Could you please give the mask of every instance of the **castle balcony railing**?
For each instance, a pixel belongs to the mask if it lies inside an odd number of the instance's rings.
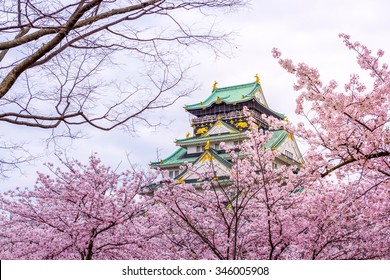
[[[242,111],[231,111],[233,112],[226,113],[222,113],[193,118],[192,120],[192,124],[196,124],[212,122],[216,121],[219,119],[225,120],[227,119],[246,118],[246,117]],[[255,111],[251,111],[251,116],[255,119],[259,121],[261,121],[261,114]]]
[[[300,164],[301,160],[297,158],[297,157],[290,153],[283,152],[282,151],[281,156],[290,160],[296,163],[296,164]]]

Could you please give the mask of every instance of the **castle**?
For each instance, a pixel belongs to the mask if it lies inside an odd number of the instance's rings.
[[[189,132],[184,139],[177,139],[175,142],[178,148],[173,154],[160,161],[151,163],[151,168],[159,168],[167,173],[169,177],[176,180],[180,183],[198,183],[200,178],[195,174],[179,167],[187,163],[192,163],[193,169],[200,173],[207,168],[205,162],[212,162],[218,181],[227,181],[229,177],[229,171],[232,165],[230,154],[221,148],[220,143],[224,142],[226,146],[239,144],[248,137],[245,132],[249,127],[247,118],[242,111],[246,106],[256,126],[262,129],[268,129],[268,125],[261,118],[262,114],[280,119],[285,119],[284,115],[272,110],[268,105],[263,93],[258,75],[255,75],[255,82],[244,84],[218,88],[215,81],[211,94],[205,100],[198,103],[184,106],[185,110],[194,116],[191,122],[193,132],[192,137]],[[303,159],[293,135],[283,130],[272,131],[272,135],[264,148],[271,149],[278,149],[282,154],[273,161],[272,167],[276,169],[281,165],[303,165]]]

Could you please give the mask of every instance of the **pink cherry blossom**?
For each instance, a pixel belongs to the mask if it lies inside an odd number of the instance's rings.
[[[66,172],[49,164],[54,177],[39,172],[36,186],[31,190],[18,190],[6,192],[0,196],[1,222],[0,255],[1,259],[111,259],[144,258],[143,244],[147,238],[144,234],[143,214],[147,205],[142,197],[137,197],[141,186],[145,185],[147,174],[127,172],[119,174],[107,167],[103,166],[96,157],[92,156],[87,166],[76,161],[65,163]]]
[[[296,64],[290,59],[283,59],[280,51],[273,49],[273,55],[284,69],[298,78],[293,88],[298,92],[296,113],[306,119],[296,125],[270,117],[261,116],[268,125],[268,130],[258,130],[245,109],[250,127],[247,138],[242,144],[232,148],[222,145],[227,150],[232,166],[229,173],[222,178],[218,176],[214,161],[206,161],[207,171],[201,173],[190,163],[182,168],[196,175],[201,179],[194,185],[171,180],[163,180],[156,174],[138,171],[128,171],[120,174],[103,165],[94,155],[86,166],[77,161],[65,163],[66,171],[49,164],[51,175],[39,173],[36,185],[32,190],[16,189],[0,195],[0,258],[5,259],[390,259],[390,122],[389,117],[390,89],[390,76],[387,64],[382,63],[383,51],[379,50],[375,57],[367,47],[358,42],[351,42],[349,35],[341,34],[344,44],[356,54],[359,67],[369,72],[373,84],[364,84],[355,73],[343,88],[334,80],[327,82],[321,80],[319,71],[303,63]],[[308,148],[304,156],[304,162],[274,168],[272,161],[281,156],[281,150],[265,147],[273,132],[280,129],[286,130],[307,143]]]

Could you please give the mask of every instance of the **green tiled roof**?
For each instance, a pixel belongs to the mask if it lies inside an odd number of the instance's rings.
[[[184,164],[184,162],[192,162],[196,161],[197,157],[187,157],[183,158],[183,156],[185,156],[187,152],[188,151],[184,148],[181,147],[178,149],[171,155],[165,159],[159,162],[151,162],[150,166],[151,165],[153,167],[161,166],[174,165],[174,166],[179,164],[180,165]]]
[[[272,147],[277,148],[285,140],[288,135],[288,134],[286,131],[282,130],[275,130],[277,131],[273,131],[271,138],[269,139],[265,145],[265,146],[267,149],[271,149]]]
[[[205,108],[210,106],[219,101],[229,104],[246,101],[250,100],[255,97],[255,93],[260,89],[261,90],[260,85],[256,82],[251,83],[214,89],[211,94],[207,99],[202,102],[190,105],[185,105],[185,109],[189,110]]]
[[[232,167],[232,163],[227,160],[221,155],[217,154],[213,149],[210,149],[208,152],[217,160],[227,167],[230,168]]]
[[[276,111],[270,109],[270,111],[274,112],[275,114],[284,119],[286,116],[285,114],[276,112]]]
[[[199,159],[199,155],[191,157],[192,156],[186,156],[187,151],[184,147],[180,147],[171,155],[165,159],[159,162],[152,162],[151,165],[153,167],[163,167],[183,165],[185,162],[194,163]],[[280,146],[287,137],[288,133],[283,130],[277,130],[273,131],[272,135],[265,145],[266,149],[276,148]],[[239,133],[241,134],[236,134],[216,136],[215,135],[202,138],[198,138],[194,137],[178,140],[177,141],[178,144],[193,144],[201,140],[203,144],[210,139],[214,139],[223,140],[223,136],[230,137],[239,136],[243,137],[246,133]],[[212,151],[214,150],[210,148],[210,153],[221,159],[226,165],[231,163],[227,160],[231,157],[228,153],[223,154],[218,154]]]

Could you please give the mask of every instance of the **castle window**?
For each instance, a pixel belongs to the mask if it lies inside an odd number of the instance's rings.
[[[219,148],[219,143],[215,143],[214,146],[214,147],[217,151]]]
[[[293,154],[289,151],[285,150],[285,155],[289,158],[293,159]]]
[[[179,174],[180,170],[170,170],[169,173],[169,178],[173,178],[172,179],[177,177]]]
[[[277,169],[278,165],[277,164],[273,162],[272,165],[272,169]]]
[[[196,152],[202,152],[203,148],[202,146],[196,146]]]

